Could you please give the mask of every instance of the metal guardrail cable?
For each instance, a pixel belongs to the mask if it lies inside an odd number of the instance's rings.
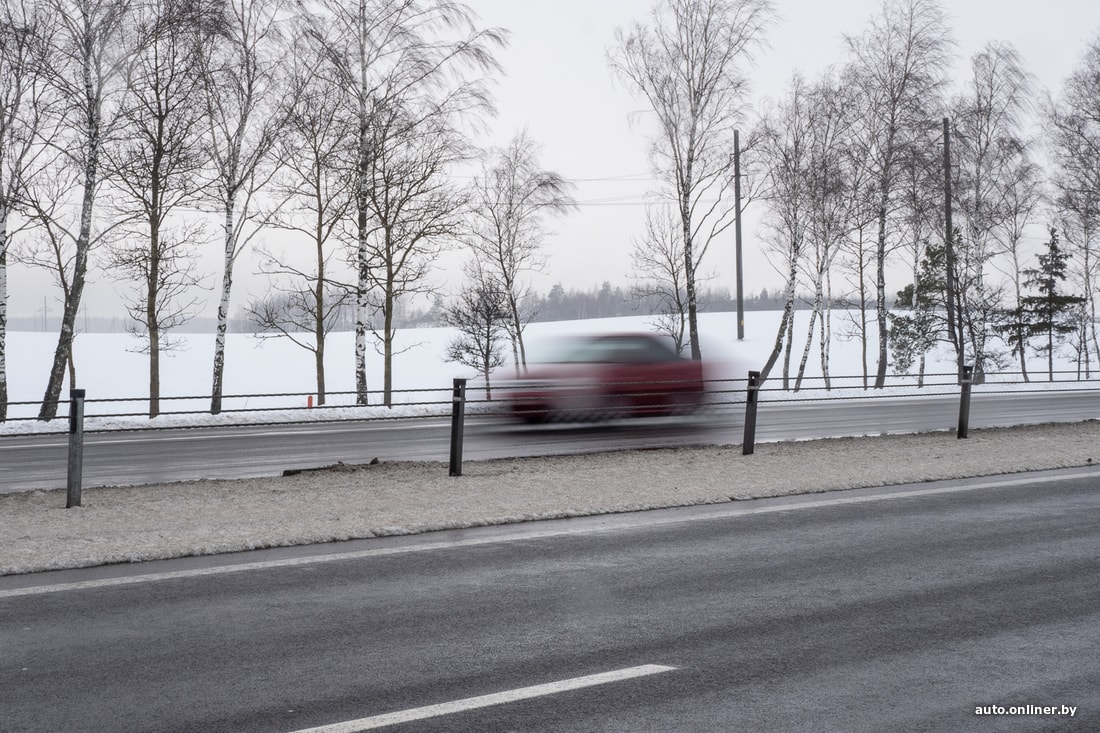
[[[724,377],[700,380],[621,380],[612,382],[580,381],[575,382],[508,380],[492,384],[470,382],[465,403],[479,414],[503,413],[526,390],[542,390],[554,398],[579,400],[587,389],[612,404],[572,404],[556,409],[594,416],[605,410],[616,416],[646,413],[652,406],[630,404],[631,398],[647,402],[661,401],[662,409],[709,409],[744,405],[750,380]],[[425,409],[427,414],[384,414],[383,390],[368,390],[368,405],[351,402],[361,396],[357,391],[326,391],[326,404],[301,405],[316,392],[270,392],[226,395],[217,426],[278,425],[446,418],[451,405],[450,388],[442,387],[391,389],[390,396],[399,398],[388,407]],[[960,384],[957,373],[925,373],[921,387],[916,384],[918,377],[902,375],[880,388],[866,386],[864,375],[836,375],[804,377],[797,389],[781,387],[782,377],[773,376],[752,388],[758,401],[772,404],[958,397]],[[1100,388],[1100,374],[1086,377],[1075,371],[1059,370],[1053,375],[1067,379],[1048,380],[1049,374],[1032,372],[1026,382],[1021,371],[992,372],[981,375],[982,381],[970,385],[975,395],[1034,395],[1096,391]],[[92,420],[135,420],[149,417],[146,411],[126,411],[98,414],[93,407],[124,403],[145,403],[149,397],[85,397],[85,417]],[[88,425],[88,432],[206,427],[210,425],[117,425],[96,428],[94,422]],[[158,416],[169,418],[210,416],[205,403],[201,409],[162,410]],[[160,396],[162,406],[188,401],[206,403],[210,395]],[[297,400],[297,404],[239,405],[241,400]],[[50,430],[18,432],[21,436],[56,432],[62,418],[44,422]],[[6,424],[39,422],[36,415],[8,416]],[[515,416],[553,412],[555,408],[542,407],[530,410],[510,409]],[[39,401],[9,401],[11,408],[36,408],[44,404]],[[254,419],[243,417],[274,412],[283,413],[286,418]],[[472,399],[473,395],[491,390],[492,397]],[[232,415],[242,415],[242,420],[233,421]],[[690,384],[687,391],[676,387]],[[312,419],[297,418],[308,413]],[[348,411],[335,416],[334,411]]]

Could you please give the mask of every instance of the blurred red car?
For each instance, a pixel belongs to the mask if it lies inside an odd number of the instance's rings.
[[[620,417],[681,414],[692,412],[702,404],[704,396],[703,363],[680,357],[667,339],[648,333],[618,333],[577,337],[567,340],[556,356],[545,362],[529,368],[526,378],[512,383],[507,387],[510,411],[513,416],[532,423],[560,420],[600,420]]]

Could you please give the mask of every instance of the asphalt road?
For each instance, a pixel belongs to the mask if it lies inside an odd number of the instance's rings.
[[[7,731],[291,731],[360,721],[322,731],[363,730],[388,722],[394,731],[819,731],[1100,731],[1100,473],[1078,469],[1017,477],[858,491],[264,552],[0,579],[0,729]],[[975,715],[978,708],[1005,709],[1005,716]]]
[[[202,428],[85,434],[82,482],[84,486],[147,484],[205,478],[242,478],[277,475],[283,470],[379,460],[449,460],[450,420],[412,419],[294,425]],[[740,444],[743,439],[743,407],[712,410],[691,418],[622,420],[606,424],[524,427],[470,416],[465,430],[464,455],[467,460],[696,444]],[[765,395],[759,409],[756,440],[773,441],[956,429],[959,412],[959,396],[777,402]],[[972,428],[1100,419],[1100,389],[1089,392],[1061,392],[1018,394],[975,394],[969,422]],[[8,436],[0,436],[0,492],[65,487],[67,472],[68,435]]]

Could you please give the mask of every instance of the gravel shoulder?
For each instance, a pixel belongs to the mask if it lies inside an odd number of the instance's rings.
[[[740,446],[686,448],[466,462],[461,477],[449,477],[444,463],[395,463],[335,467],[283,477],[84,489],[82,507],[66,510],[64,490],[0,494],[0,575],[424,532],[436,530],[734,501],[765,497],[1100,464],[1100,421],[972,431],[968,440],[958,440],[950,433],[835,439],[757,445],[753,456],[742,456]]]

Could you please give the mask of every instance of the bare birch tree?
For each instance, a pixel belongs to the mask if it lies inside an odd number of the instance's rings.
[[[853,186],[859,182],[858,170],[852,170],[850,157],[844,154],[849,142],[854,121],[850,92],[829,73],[806,91],[807,121],[808,128],[806,165],[802,189],[806,197],[805,207],[808,213],[807,237],[809,241],[803,262],[805,281],[813,290],[812,307],[794,389],[800,388],[811,351],[816,327],[819,346],[819,363],[825,388],[830,388],[829,354],[832,335],[831,310],[832,295],[830,274],[844,242],[848,241],[857,219],[856,199],[853,195]]]
[[[651,161],[675,202],[682,231],[689,340],[692,359],[701,359],[698,330],[696,274],[710,244],[737,219],[731,185],[733,131],[743,118],[742,109],[748,84],[743,65],[760,44],[773,15],[771,0],[660,0],[651,12],[652,26],[636,24],[627,32],[620,31],[609,59],[614,72],[645,99],[655,114],[658,132],[651,151]]]
[[[790,362],[794,336],[795,304],[806,252],[810,213],[806,188],[810,154],[811,114],[806,81],[796,73],[785,98],[765,119],[764,158],[770,181],[766,203],[765,225],[769,242],[769,259],[774,258],[773,264],[784,279],[784,308],[771,353],[761,370],[761,381],[768,378],[780,355],[784,355],[782,377],[784,390],[790,387]]]
[[[571,193],[573,186],[559,174],[542,168],[539,159],[539,148],[525,131],[518,134],[503,148],[491,150],[471,188],[471,223],[469,241],[488,278],[495,280],[505,295],[508,314],[507,326],[517,378],[526,370],[526,354],[523,339],[526,320],[522,305],[529,285],[524,280],[525,274],[541,271],[544,261],[540,248],[545,234],[544,223],[547,216],[564,214],[576,206]]]
[[[1091,344],[1091,353],[1100,359],[1100,342],[1097,335],[1098,312],[1096,299],[1100,293],[1100,35],[1089,44],[1081,60],[1065,83],[1059,97],[1047,103],[1044,115],[1049,124],[1049,143],[1055,167],[1053,178],[1053,205],[1067,249],[1073,256],[1073,267],[1080,291],[1085,298],[1085,344]]]
[[[135,297],[128,306],[149,356],[149,417],[160,413],[160,358],[162,349],[172,348],[167,333],[184,322],[193,312],[194,302],[187,291],[199,281],[194,268],[197,241],[203,236],[201,222],[173,226],[171,218],[181,207],[196,206],[203,183],[199,174],[207,162],[201,121],[203,56],[209,52],[211,35],[221,31],[222,17],[186,0],[161,0],[140,8],[135,25],[139,46],[127,71],[127,91],[121,114],[126,141],[110,149],[107,155],[121,210],[136,222],[130,237],[112,247],[110,261],[124,279],[136,281]]]
[[[841,69],[839,81],[843,102],[848,108],[852,123],[848,131],[848,142],[841,154],[847,174],[848,208],[851,218],[848,238],[841,242],[836,262],[840,278],[840,300],[845,303],[844,318],[846,322],[837,331],[839,337],[845,340],[858,339],[860,346],[860,363],[863,389],[868,389],[870,385],[869,349],[873,324],[869,320],[870,305],[873,299],[872,276],[875,268],[876,226],[877,219],[875,182],[876,178],[872,161],[864,154],[861,139],[864,130],[863,105],[867,100],[861,92],[855,69],[850,65]],[[834,273],[829,271],[830,280]]]
[[[909,261],[911,281],[898,294],[893,309],[907,312],[891,312],[889,343],[894,371],[906,375],[913,366],[917,366],[917,386],[924,386],[929,352],[942,340],[946,340],[945,321],[937,317],[940,293],[927,291],[934,286],[938,290],[944,286],[945,273],[935,273],[931,267],[945,265],[945,248],[937,244],[945,226],[944,219],[942,151],[918,135],[902,150],[897,219],[898,248]]]
[[[997,227],[995,238],[1000,254],[1007,263],[999,268],[994,260],[994,265],[1007,279],[1011,288],[1010,313],[1024,313],[1024,284],[1025,280],[1024,249],[1025,238],[1043,199],[1041,178],[1042,172],[1027,152],[1034,146],[1028,141],[1021,157],[1008,173],[1003,201],[1004,215]],[[1018,361],[1021,374],[1025,382],[1031,381],[1027,369],[1026,349],[1026,325],[1020,318],[1016,318],[1011,330],[1015,346],[1012,350]],[[1081,354],[1088,354],[1087,344]]]
[[[355,199],[353,230],[357,274],[355,360],[357,402],[367,404],[366,351],[372,311],[371,291],[376,281],[371,240],[382,226],[372,210],[372,186],[376,184],[378,156],[383,152],[378,146],[378,124],[390,124],[394,114],[405,115],[405,125],[416,123],[419,118],[487,110],[489,100],[480,80],[469,74],[490,73],[498,68],[492,52],[504,42],[504,34],[496,29],[476,29],[470,9],[452,0],[321,0],[314,29],[318,45],[327,52],[327,63],[318,72],[329,75],[344,91],[347,110],[356,123],[355,159],[351,177]],[[406,137],[415,141],[420,130]]]
[[[929,100],[938,97],[943,84],[951,43],[943,10],[938,0],[885,0],[881,13],[874,17],[863,35],[847,38],[851,59],[851,78],[865,101],[860,105],[863,128],[859,136],[860,152],[872,166],[877,232],[874,255],[878,345],[875,388],[883,388],[888,364],[887,347],[888,319],[886,281],[887,261],[896,244],[891,234],[892,215],[895,209],[901,178],[903,150],[927,127],[925,115]]]
[[[991,259],[1005,250],[1005,243],[999,240],[1013,214],[1006,204],[1014,193],[1009,188],[1023,184],[1016,173],[1025,161],[1026,143],[1022,136],[1022,123],[1030,105],[1031,83],[1015,50],[1005,44],[989,44],[972,58],[972,74],[965,91],[953,104],[952,160],[957,164],[957,178],[952,187],[955,195],[954,220],[961,234],[956,251],[959,315],[964,326],[964,359],[973,363],[975,379],[979,381],[990,366],[1000,366],[1004,358],[989,345],[994,319],[1002,304],[1003,287],[988,274]]]
[[[6,421],[9,401],[6,360],[7,346],[7,266],[16,230],[12,213],[27,206],[26,195],[29,180],[46,165],[50,107],[55,97],[44,83],[44,72],[53,26],[39,5],[28,0],[9,0],[0,7],[0,421]]]
[[[313,354],[318,405],[324,405],[327,400],[326,352],[328,335],[355,290],[342,275],[343,249],[339,230],[353,204],[349,159],[355,140],[353,121],[347,116],[340,95],[331,78],[314,73],[318,60],[312,47],[300,43],[294,56],[291,86],[300,91],[287,101],[289,106],[276,148],[278,171],[271,183],[272,210],[264,215],[266,224],[302,237],[309,254],[304,265],[295,245],[287,252],[277,253],[270,248],[263,250],[262,272],[276,279],[275,294],[251,308],[254,319],[265,329],[281,334]]]
[[[448,174],[459,163],[470,159],[471,151],[454,123],[457,110],[408,108],[392,103],[389,115],[376,114],[371,129],[374,151],[366,184],[367,211],[375,227],[366,240],[368,300],[381,319],[381,328],[373,327],[383,358],[383,405],[392,406],[393,366],[397,308],[401,299],[411,295],[432,293],[436,288],[428,278],[443,247],[458,243],[463,227],[467,201],[461,187],[453,183]]]
[[[658,197],[646,203],[646,213],[642,233],[634,239],[631,257],[633,269],[631,293],[636,300],[653,303],[657,311],[656,318],[651,324],[657,331],[670,337],[679,353],[687,346],[688,326],[688,303],[686,291],[682,228],[676,206]],[[761,150],[765,132],[760,126],[755,126],[741,137],[741,214],[755,201],[766,198],[770,179],[763,163],[765,159]],[[702,280],[709,279],[710,275],[701,275],[697,265],[696,274],[697,293]],[[706,304],[698,298],[697,307],[701,311]]]
[[[678,219],[669,206],[647,205],[644,230],[635,240],[631,256],[636,283],[632,288],[632,294],[639,299],[654,299],[657,307],[656,319],[652,324],[658,332],[670,337],[678,354],[684,350],[687,329],[687,309],[682,248],[683,241]]]
[[[80,171],[80,216],[75,238],[69,289],[66,295],[58,341],[39,416],[44,421],[56,417],[66,368],[70,361],[77,314],[83,293],[93,239],[96,199],[104,177],[101,167],[104,146],[111,131],[129,52],[126,31],[132,0],[47,0],[46,7],[60,25],[51,48],[50,83],[69,107],[60,114],[60,134],[63,140],[59,147]]]
[[[256,193],[265,187],[275,170],[272,155],[284,118],[282,111],[291,108],[296,89],[288,85],[286,76],[282,74],[290,47],[280,26],[288,20],[284,16],[289,0],[229,0],[223,4],[227,22],[225,32],[216,36],[213,52],[204,58],[203,76],[206,114],[215,178],[211,191],[222,216],[222,270],[214,349],[211,394],[211,414],[221,412],[227,329],[235,264],[240,254],[257,232],[253,202]]]
[[[62,304],[72,297],[77,249],[76,239],[79,228],[79,210],[73,210],[72,192],[80,187],[81,171],[71,165],[62,157],[53,159],[47,167],[36,174],[23,191],[24,198],[22,212],[26,220],[26,233],[10,253],[15,262],[25,266],[37,268],[47,272],[60,294]],[[116,222],[102,226],[102,219],[99,225],[93,226],[89,242],[88,252],[95,253],[121,222]],[[69,386],[78,386],[75,354],[70,350],[67,361]],[[86,274],[85,279],[90,280],[93,276]]]

